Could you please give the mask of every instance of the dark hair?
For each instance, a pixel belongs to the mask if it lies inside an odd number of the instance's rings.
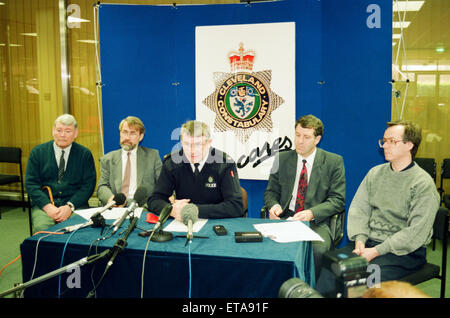
[[[324,129],[322,121],[318,118],[312,115],[306,115],[301,117],[297,120],[295,124],[295,128],[299,125],[304,128],[310,128],[314,129],[314,135],[317,136],[322,136],[323,134]]]
[[[419,146],[420,145],[422,136],[421,135],[422,130],[420,126],[417,124],[411,121],[405,120],[395,120],[397,121],[393,121],[387,122],[387,126],[390,127],[398,125],[404,126],[403,142],[407,142],[409,141],[413,143],[413,147],[411,150],[411,154],[413,158],[414,158],[418,150]]]

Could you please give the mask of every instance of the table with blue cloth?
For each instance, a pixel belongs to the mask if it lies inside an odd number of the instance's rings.
[[[256,231],[253,224],[284,221],[250,218],[211,219],[194,235],[208,238],[194,238],[191,244],[186,244],[186,233],[174,232],[172,240],[165,242],[149,242],[145,260],[144,273],[142,272],[148,237],[140,237],[138,233],[151,228],[155,225],[146,222],[147,212],[143,212],[135,228],[128,238],[126,247],[118,255],[96,290],[95,297],[102,298],[141,298],[141,286],[144,298],[212,298],[276,298],[281,285],[290,278],[297,277],[314,287],[314,267],[311,242],[278,243],[264,236],[263,242],[244,243],[235,242],[234,232]],[[37,234],[26,239],[21,245],[24,283],[79,260],[89,255],[97,254],[108,249],[112,249],[129,224],[128,219],[113,236],[105,240],[96,241],[101,235],[102,228],[96,227],[87,227],[62,235]],[[100,280],[108,261],[107,257],[95,262],[76,268],[27,288],[24,297],[69,298],[85,298]],[[52,227],[47,231],[55,231],[67,226],[87,222],[82,217],[75,215],[66,221]],[[213,225],[223,225],[228,231],[227,235],[217,236],[213,230]],[[164,224],[165,228],[171,219]],[[142,285],[142,273],[144,278]]]

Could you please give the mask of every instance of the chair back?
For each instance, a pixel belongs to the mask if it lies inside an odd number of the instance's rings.
[[[450,158],[445,158],[442,163],[441,170],[441,178],[450,178]]]
[[[22,152],[21,148],[13,147],[0,147],[0,162],[15,163],[20,164],[21,162],[21,158]]]
[[[444,207],[440,207],[436,215],[434,224],[433,225],[433,234],[432,238],[444,241],[447,237],[448,236],[449,224],[449,214],[448,209]]]
[[[415,158],[414,161],[423,169],[427,172],[428,172],[435,182],[436,182],[436,162],[434,158]]]
[[[248,198],[247,193],[245,189],[241,187],[242,196],[244,212],[244,217],[247,217],[248,215]]]
[[[345,212],[345,211],[346,210],[343,211],[335,214],[330,217],[330,228],[335,248],[336,247],[339,246],[338,245],[341,241],[344,235]]]

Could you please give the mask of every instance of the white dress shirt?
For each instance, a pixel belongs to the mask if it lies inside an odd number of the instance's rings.
[[[65,165],[64,170],[66,170],[69,156],[72,144],[71,144],[67,147],[64,149],[63,149],[56,145],[55,141],[53,144],[53,145],[55,156],[57,164],[57,167],[59,167],[62,150],[64,150],[64,155]]]

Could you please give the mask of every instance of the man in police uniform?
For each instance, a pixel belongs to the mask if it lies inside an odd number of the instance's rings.
[[[174,193],[175,199],[172,205],[171,216],[180,221],[182,208],[189,203],[197,205],[199,212],[199,218],[219,218],[242,217],[244,213],[242,199],[242,194],[235,162],[230,157],[220,150],[211,147],[211,140],[209,128],[205,123],[198,121],[189,121],[181,126],[181,141],[182,149],[173,152],[164,158],[162,170],[153,194],[148,201],[149,210],[158,214],[169,202],[168,198]]]

